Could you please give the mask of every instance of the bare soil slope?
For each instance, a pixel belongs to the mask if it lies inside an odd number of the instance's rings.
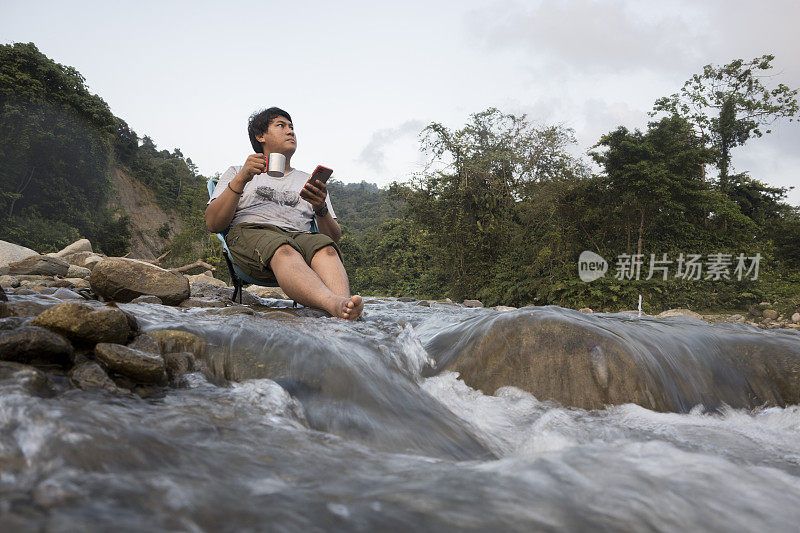
[[[170,241],[159,236],[158,231],[166,222],[170,227],[170,237],[182,231],[182,224],[176,214],[162,210],[157,204],[153,192],[123,170],[115,167],[111,173],[117,196],[110,201],[111,208],[119,208],[130,217],[131,242],[130,249],[130,257],[145,259],[155,259]]]

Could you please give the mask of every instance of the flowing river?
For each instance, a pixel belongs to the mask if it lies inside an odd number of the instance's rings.
[[[205,371],[187,374],[161,394],[145,397],[75,389],[53,376],[45,382],[36,374],[0,375],[0,531],[797,531],[800,520],[800,411],[796,400],[794,355],[800,354],[800,335],[785,330],[763,331],[740,325],[712,325],[685,318],[659,320],[621,315],[585,315],[553,307],[500,312],[433,303],[428,307],[388,299],[369,301],[363,323],[274,313],[220,316],[198,308],[181,309],[151,304],[124,304],[144,330],[180,329],[205,339]]]

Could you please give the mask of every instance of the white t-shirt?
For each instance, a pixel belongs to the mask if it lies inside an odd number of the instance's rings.
[[[274,177],[264,173],[257,175],[245,185],[230,226],[242,223],[251,223],[270,224],[292,232],[310,232],[314,214],[311,204],[300,197],[299,193],[310,177],[309,173],[294,169],[282,177]],[[230,182],[242,168],[242,166],[231,166],[219,179],[216,187],[207,205],[224,192]],[[328,194],[325,201],[332,216],[336,217]]]

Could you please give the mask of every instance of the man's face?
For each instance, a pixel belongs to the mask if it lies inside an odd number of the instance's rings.
[[[290,157],[295,152],[297,145],[295,134],[293,129],[293,125],[288,118],[280,116],[272,121],[268,126],[267,132],[255,137],[264,147],[264,153],[281,153]]]

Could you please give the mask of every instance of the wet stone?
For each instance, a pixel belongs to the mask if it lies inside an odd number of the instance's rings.
[[[0,303],[0,318],[13,317],[29,317],[36,316],[43,312],[52,306],[52,304],[50,305],[39,302],[27,300],[17,300]],[[16,294],[20,294],[18,291]]]
[[[131,332],[128,316],[119,308],[105,307],[97,308],[84,303],[68,302],[49,308],[34,319],[32,325],[43,327],[59,333],[76,342],[91,344],[101,342],[111,342],[122,343],[126,342]]]
[[[415,298],[411,297],[407,297],[403,296],[405,297],[399,297],[398,296],[397,301],[406,303],[418,301]]]
[[[31,295],[38,294],[37,292],[25,287],[20,287],[13,292],[13,294],[21,296],[26,295]]]
[[[0,302],[4,302],[7,301],[7,297],[4,290],[2,286],[0,286]]]
[[[481,308],[483,307],[483,303],[478,300],[470,299],[468,300],[464,300],[462,303],[463,306],[469,308]]]
[[[69,289],[65,288],[58,288],[51,294],[56,298],[64,300],[84,300],[83,296]]]
[[[181,375],[188,373],[194,370],[194,363],[195,359],[193,354],[189,352],[172,352],[164,354],[163,358],[165,362],[167,372],[170,379],[174,379]]]
[[[100,388],[111,392],[124,393],[130,392],[125,389],[118,387],[98,363],[93,361],[88,361],[74,367],[69,374],[72,381],[76,386],[84,390],[95,388]]]
[[[95,347],[94,353],[98,361],[111,371],[122,375],[140,383],[148,383],[163,384],[166,380],[165,363],[163,357],[147,353],[118,344],[104,343],[98,343]]]
[[[210,298],[222,301],[231,301],[234,289],[229,287],[219,287],[214,285],[203,283],[193,283],[191,286],[191,298]],[[260,304],[260,299],[246,290],[242,291],[242,305],[255,305]],[[238,304],[238,296],[237,301]]]
[[[161,349],[157,340],[156,340],[151,336],[147,334],[140,334],[132,342],[128,344],[128,347],[147,353],[158,355],[161,355]]]
[[[0,319],[0,331],[7,331],[15,329],[25,324],[29,320],[21,317],[9,317],[7,318]]]
[[[255,312],[251,308],[244,306],[240,306],[236,305],[238,306],[233,306],[224,308],[215,313],[221,316],[228,316],[240,314],[251,315],[255,315]]]
[[[429,302],[426,300],[422,300],[418,302],[417,301],[416,305],[426,307],[430,307],[430,302]]]
[[[182,302],[178,307],[202,307],[207,308],[211,307],[216,308],[226,307],[227,304],[223,301],[209,299],[191,298]]]
[[[131,303],[144,303],[157,304],[162,305],[163,301],[159,297],[152,295],[143,295],[138,297],[131,300]]]
[[[49,382],[45,373],[31,366],[19,363],[7,361],[0,361],[0,380],[13,379],[24,386],[30,392],[38,392],[45,391],[50,389]]]
[[[161,353],[191,352],[197,357],[201,357],[205,354],[206,346],[205,340],[191,333],[178,330],[155,330],[146,333],[157,341],[161,349]]]
[[[0,360],[37,364],[55,364],[64,365],[72,362],[73,348],[69,341],[60,335],[43,328],[32,326],[24,326],[8,331],[0,331]]]

